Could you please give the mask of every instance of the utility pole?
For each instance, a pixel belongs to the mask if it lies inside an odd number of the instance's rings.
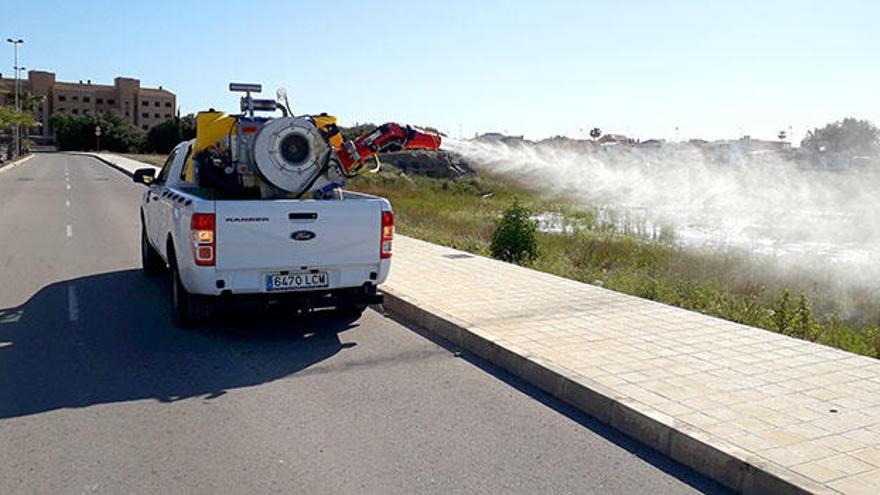
[[[14,88],[15,108],[18,113],[21,110],[19,98],[19,89],[20,85],[19,80],[19,72],[21,68],[18,65],[17,51],[18,45],[24,43],[24,39],[19,39],[7,38],[7,42],[13,44],[14,50],[14,63],[15,79]],[[13,137],[14,141],[15,156],[20,155],[20,128],[17,124],[14,128],[14,133]]]

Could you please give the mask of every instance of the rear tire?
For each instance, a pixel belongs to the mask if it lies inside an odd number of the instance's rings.
[[[176,326],[182,328],[193,328],[198,322],[195,300],[195,296],[189,293],[183,285],[175,262],[172,261],[170,267],[170,277],[171,285],[170,289],[171,301],[171,313],[172,323]],[[168,257],[172,259],[174,253],[170,252]]]
[[[141,241],[142,267],[144,273],[148,276],[156,276],[162,274],[165,270],[166,267],[164,262],[159,254],[150,243],[146,234],[145,230],[142,226]]]

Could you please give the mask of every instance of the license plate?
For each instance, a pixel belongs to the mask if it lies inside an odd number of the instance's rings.
[[[280,274],[282,273],[269,274],[265,276],[265,286],[267,291],[287,291],[309,289],[328,287],[329,281],[327,272],[315,272],[313,273],[300,273]]]

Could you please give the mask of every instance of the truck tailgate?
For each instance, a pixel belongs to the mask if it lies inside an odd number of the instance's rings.
[[[382,207],[384,203],[378,199],[358,199],[354,200],[328,200],[216,201],[217,235],[217,270],[280,270],[334,266],[379,264]]]

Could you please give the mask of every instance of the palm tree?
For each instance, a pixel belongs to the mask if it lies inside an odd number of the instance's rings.
[[[38,96],[34,95],[29,91],[25,91],[19,95],[20,108],[24,111],[28,111],[32,112],[36,110],[37,106],[44,100],[44,96]]]
[[[31,113],[17,110],[11,105],[0,106],[0,131],[9,131],[15,128],[30,127],[36,126],[37,122]],[[7,158],[11,158],[14,152],[11,146],[7,150]]]
[[[42,104],[44,97],[42,96],[36,96],[29,91],[25,91],[19,95],[19,104],[22,112],[32,116],[35,114],[38,106]],[[34,123],[27,126],[28,134],[32,134],[32,127],[38,125],[38,121],[31,119]]]

